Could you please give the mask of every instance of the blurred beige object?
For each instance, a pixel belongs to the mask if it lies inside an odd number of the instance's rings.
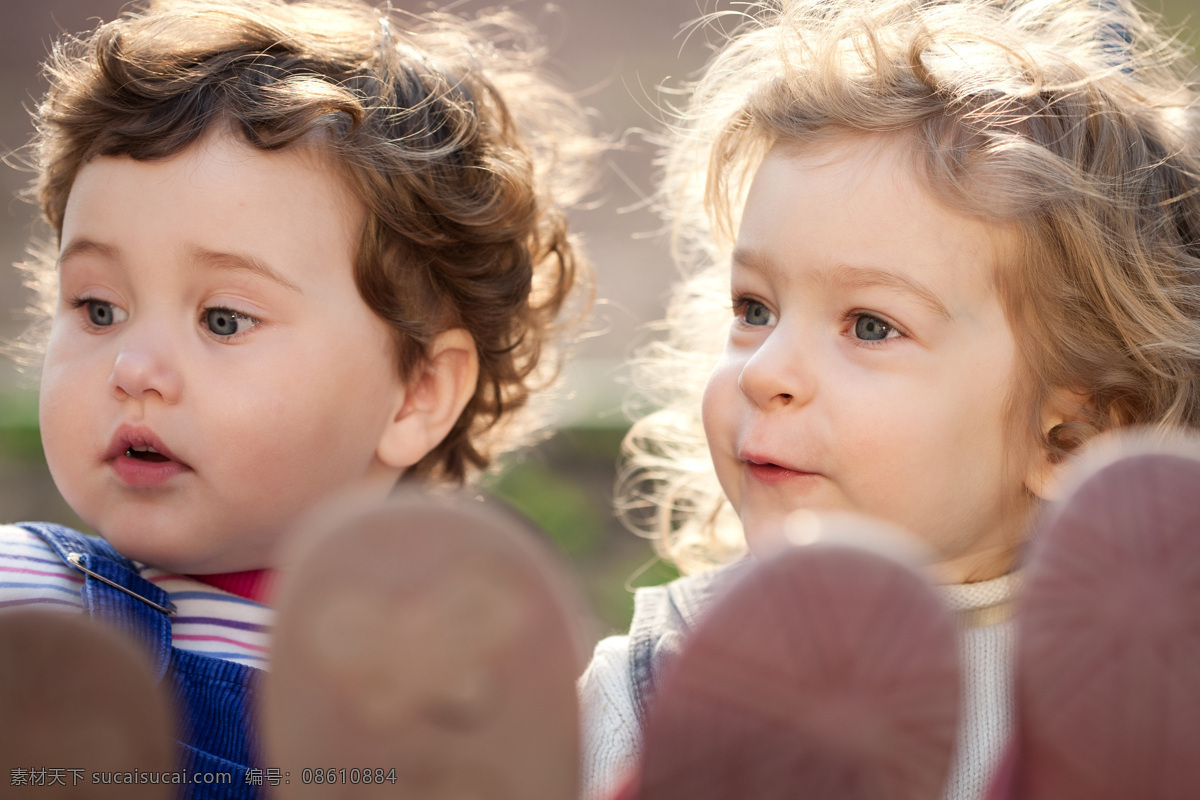
[[[175,743],[168,699],[162,688],[154,683],[146,656],[121,634],[83,616],[45,611],[15,610],[0,613],[0,758],[6,785],[20,787],[37,798],[93,798],[97,800],[155,800],[174,795]]]

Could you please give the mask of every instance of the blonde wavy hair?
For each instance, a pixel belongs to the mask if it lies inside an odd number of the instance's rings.
[[[628,525],[654,537],[661,554],[689,573],[725,563],[745,552],[739,525],[716,480],[700,419],[702,388],[722,349],[729,320],[729,258],[747,188],[763,156],[778,142],[813,143],[857,132],[903,136],[929,189],[949,207],[998,223],[1015,223],[1021,242],[1014,260],[996,277],[1002,303],[1017,340],[1021,373],[1010,401],[1010,428],[1060,460],[1098,432],[1122,425],[1200,428],[1200,107],[1193,69],[1178,44],[1155,28],[1156,20],[1122,0],[780,0],[709,18],[715,26],[737,18],[738,24],[693,86],[672,130],[658,203],[673,232],[676,257],[683,271],[662,327],[666,335],[642,351],[634,369],[645,412],[626,437],[617,501]],[[1042,431],[1037,410],[1063,387],[1090,399],[1077,420]]]
[[[364,302],[393,329],[398,373],[409,376],[425,357],[427,344],[442,330],[462,326],[473,336],[481,373],[476,390],[449,435],[409,473],[461,483],[522,442],[543,424],[528,407],[531,394],[548,386],[557,373],[564,330],[583,317],[591,298],[591,269],[567,229],[565,210],[591,188],[591,167],[602,143],[590,135],[586,111],[539,69],[546,53],[529,23],[506,11],[466,19],[443,13],[412,15],[351,0],[146,0],[115,20],[57,42],[45,67],[50,87],[34,114],[37,133],[31,147],[35,176],[30,192],[58,239],[69,192],[81,167],[98,156],[164,159],[182,151],[215,127],[229,128],[255,148],[316,147],[336,165],[367,212],[354,263],[354,278]],[[57,241],[25,265],[34,294],[34,325],[24,339],[35,362],[57,299]]]

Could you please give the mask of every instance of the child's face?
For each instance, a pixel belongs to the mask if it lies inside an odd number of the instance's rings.
[[[704,422],[718,477],[739,516],[752,551],[779,534],[784,517],[796,509],[860,511],[902,525],[936,548],[952,581],[996,576],[1010,567],[1011,548],[1020,538],[1029,503],[1022,486],[1030,450],[1005,438],[1006,401],[1015,381],[1016,347],[992,279],[1008,233],[982,221],[957,214],[935,201],[919,182],[900,143],[855,136],[817,149],[776,146],[758,171],[747,200],[732,263],[733,319],[725,352],[709,380],[704,398]]]
[[[351,273],[363,211],[335,173],[310,151],[295,149],[266,153],[225,134],[211,134],[176,157],[143,163],[124,157],[98,157],[80,170],[66,207],[60,258],[61,290],[44,366],[40,403],[42,434],[49,466],[61,493],[79,515],[129,557],[179,572],[221,572],[270,566],[277,539],[313,504],[340,490],[368,487],[384,495],[402,471],[377,456],[380,436],[404,395],[388,327],[362,302]],[[158,454],[133,452],[150,445]]]

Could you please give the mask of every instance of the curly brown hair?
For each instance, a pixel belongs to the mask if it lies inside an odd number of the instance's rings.
[[[480,373],[476,391],[447,437],[408,473],[461,483],[539,427],[526,407],[532,392],[550,385],[561,361],[554,346],[568,317],[577,323],[590,301],[591,270],[567,231],[564,209],[583,195],[598,142],[590,136],[583,108],[536,70],[542,55],[530,26],[512,14],[497,13],[466,20],[439,13],[417,16],[343,0],[288,4],[277,0],[150,0],[86,34],[59,40],[45,67],[51,86],[35,113],[36,176],[31,191],[57,235],[73,182],[83,164],[101,155],[157,160],[179,153],[216,126],[224,125],[263,151],[310,144],[330,155],[367,212],[354,262],[355,283],[365,303],[393,329],[400,375],[412,375],[436,334],[458,326],[470,332],[478,352]],[[38,295],[34,314],[47,318],[57,292],[56,252],[26,264]]]

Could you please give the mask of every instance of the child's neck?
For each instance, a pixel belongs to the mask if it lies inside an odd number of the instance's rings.
[[[235,595],[261,603],[269,604],[274,586],[275,570],[260,569],[239,572],[193,575],[189,577]]]

